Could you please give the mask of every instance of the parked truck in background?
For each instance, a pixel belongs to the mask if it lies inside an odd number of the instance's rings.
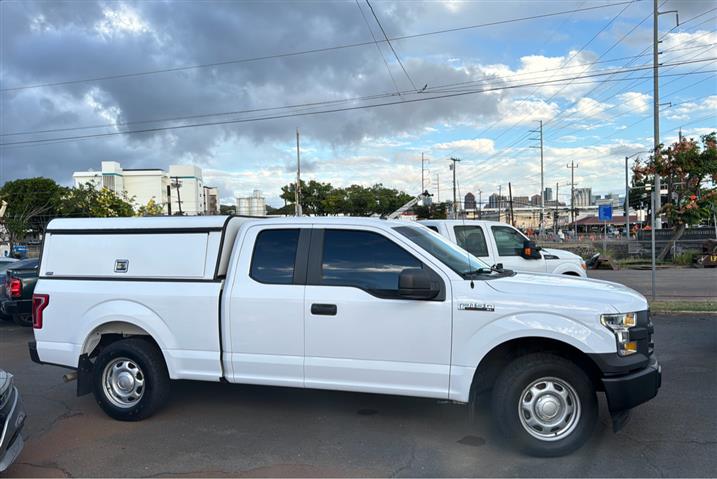
[[[656,396],[662,375],[653,351],[652,326],[645,297],[618,284],[563,276],[525,274],[494,268],[423,226],[404,222],[356,218],[324,218],[310,217],[263,219],[211,216],[115,219],[54,219],[47,229],[33,308],[35,341],[29,344],[32,360],[77,369],[79,394],[93,392],[104,412],[119,420],[137,420],[149,417],[170,399],[170,378],[405,395],[456,401],[475,407],[478,393],[492,393],[492,415],[510,440],[532,455],[563,455],[581,446],[589,437],[598,417],[597,391],[605,392],[616,429],[622,424],[631,408]]]
[[[0,309],[4,315],[19,325],[29,327],[32,325],[31,314],[31,308],[33,293],[38,278],[39,266],[39,260],[35,258],[15,262],[5,270],[5,274],[3,279],[4,285],[1,291],[3,296],[0,299]]]
[[[419,223],[444,236],[487,263],[492,264],[502,264],[505,268],[520,272],[550,273],[586,277],[586,263],[580,256],[565,250],[538,247],[518,229],[508,224],[499,222],[478,220],[421,220]]]

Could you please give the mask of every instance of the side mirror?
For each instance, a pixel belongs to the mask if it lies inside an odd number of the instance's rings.
[[[439,294],[440,290],[438,284],[426,270],[418,268],[408,268],[401,271],[399,278],[399,296],[406,299],[410,299],[429,300],[434,298]]]
[[[539,252],[541,248],[535,245],[535,243],[529,240],[525,240],[523,246],[520,256],[526,259],[540,259],[541,257]]]

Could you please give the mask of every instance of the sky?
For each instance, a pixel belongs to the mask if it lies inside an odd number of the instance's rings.
[[[295,180],[297,127],[301,134],[302,177],[341,186],[381,184],[416,195],[422,188],[421,154],[425,157],[424,186],[442,201],[453,197],[449,157],[460,158],[456,172],[458,195],[472,192],[486,201],[489,194],[512,187],[513,196],[529,196],[540,192],[539,125],[543,121],[544,186],[559,189],[561,202],[570,198],[570,162],[575,161],[575,187],[592,187],[594,194],[624,193],[624,158],[652,148],[652,2],[611,0],[433,1],[166,1],[4,1],[0,7],[0,182],[42,175],[71,186],[73,171],[100,169],[100,161],[119,161],[124,168],[166,168],[171,164],[191,163],[203,168],[205,183],[219,188],[222,204],[262,189],[270,205],[281,206],[280,187]],[[679,129],[694,139],[717,128],[717,4],[711,0],[660,0],[660,11],[678,10],[681,24],[676,26],[674,13],[660,15],[660,128],[662,143],[675,142]]]

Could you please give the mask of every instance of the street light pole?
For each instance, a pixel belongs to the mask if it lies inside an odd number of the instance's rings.
[[[651,286],[652,300],[654,301],[656,297],[656,267],[655,244],[655,194],[656,192],[652,185],[646,185],[646,190],[650,191],[651,211]]]

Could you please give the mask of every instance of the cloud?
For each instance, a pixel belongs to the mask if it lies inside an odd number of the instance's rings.
[[[432,149],[443,150],[462,150],[474,153],[493,153],[495,150],[495,144],[493,140],[484,138],[476,138],[472,139],[464,139],[441,143],[436,144],[432,146]]]
[[[623,93],[617,96],[622,110],[634,113],[645,113],[651,109],[652,96],[645,93],[630,91],[630,92]]]

